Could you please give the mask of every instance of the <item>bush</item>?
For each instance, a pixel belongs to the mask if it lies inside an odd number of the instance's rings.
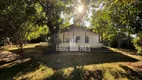
[[[133,38],[133,42],[132,40],[134,47],[135,45],[135,49],[136,49],[138,54],[142,54],[142,33],[141,33],[138,35],[139,36],[134,39]]]
[[[109,41],[109,46],[115,48],[123,48],[130,49],[134,49],[133,43],[130,41],[134,38],[130,37],[126,36],[128,35],[121,33],[117,33],[119,34],[111,34],[108,39]]]
[[[109,43],[110,47],[117,48],[118,46],[118,41],[116,36],[112,37]]]
[[[135,48],[132,42],[131,43],[132,39],[129,40],[127,39],[124,40],[121,40],[119,44],[119,48],[134,49],[135,49]]]

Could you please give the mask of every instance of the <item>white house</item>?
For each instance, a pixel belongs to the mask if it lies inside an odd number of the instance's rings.
[[[58,35],[60,42],[56,50],[63,51],[88,51],[86,50],[90,51],[90,48],[100,48],[104,45],[100,42],[100,35],[95,33],[88,29],[83,27],[79,27],[74,25],[72,25],[68,27],[58,34]],[[61,48],[62,46],[62,50]]]

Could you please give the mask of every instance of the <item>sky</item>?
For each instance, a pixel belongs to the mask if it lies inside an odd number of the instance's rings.
[[[88,27],[92,24],[88,21],[86,21],[84,22],[86,27]],[[74,18],[71,18],[70,20],[70,24],[71,24],[75,23],[73,22]]]
[[[104,8],[103,4],[99,4],[98,8],[94,8],[92,9],[90,6],[89,15],[88,13],[88,18],[91,19],[92,14],[92,10],[94,10],[96,11]],[[78,7],[75,11],[79,12],[77,13],[82,13],[83,11],[83,5],[82,5],[78,6]],[[91,23],[86,19],[84,19],[84,23],[86,27],[92,26],[91,25]],[[70,19],[70,24],[74,24],[74,17],[73,17],[71,18]],[[66,15],[62,14],[61,15],[62,18],[68,17]]]

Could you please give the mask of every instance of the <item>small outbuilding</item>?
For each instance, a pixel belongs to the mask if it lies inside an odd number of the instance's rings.
[[[69,49],[66,49],[66,51],[84,51],[88,50],[89,52],[90,48],[99,48],[103,47],[103,43],[102,45],[100,38],[100,35],[95,33],[91,30],[90,30],[85,27],[81,27],[74,25],[72,25],[64,29],[58,34],[59,42],[60,42],[56,50],[62,51],[63,50],[64,52],[65,48],[65,47]]]

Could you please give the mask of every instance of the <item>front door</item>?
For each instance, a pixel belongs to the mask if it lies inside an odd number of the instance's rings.
[[[76,37],[74,37],[72,41],[69,43],[70,47],[70,51],[79,51],[79,47],[77,43],[80,38],[79,39]]]

